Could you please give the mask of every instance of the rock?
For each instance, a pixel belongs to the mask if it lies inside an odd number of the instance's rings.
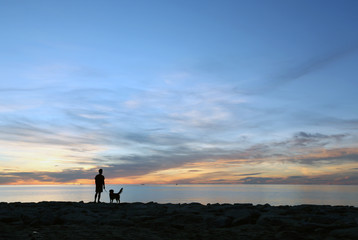
[[[10,224],[16,222],[20,220],[19,217],[15,216],[7,215],[3,216],[5,215],[0,215],[0,222],[7,223],[5,224]]]
[[[206,218],[206,222],[209,228],[219,228],[230,227],[231,225],[232,219],[229,217],[223,216],[220,216],[216,217],[211,217],[207,219]]]
[[[263,214],[265,215],[261,215],[257,221],[256,224],[266,226],[274,226],[278,227],[293,226],[295,225],[296,221],[289,217],[285,216],[281,216],[268,214]]]
[[[330,232],[330,235],[336,237],[336,238],[345,239],[350,239],[355,240],[353,239],[358,239],[358,227],[354,227],[356,228],[339,229],[334,230]]]
[[[246,209],[230,209],[225,212],[225,215],[232,218],[232,224],[235,225],[251,224],[256,223],[257,220],[260,215],[261,214],[257,211],[250,210]]]
[[[278,240],[305,240],[307,239],[306,236],[301,236],[303,235],[295,231],[283,231],[276,234],[275,237]]]
[[[52,212],[48,212],[46,213],[41,215],[37,217],[37,222],[35,223],[42,225],[53,225],[55,223],[56,217]]]

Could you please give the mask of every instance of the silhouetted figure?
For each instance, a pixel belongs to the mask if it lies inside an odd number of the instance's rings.
[[[122,187],[118,193],[114,193],[114,190],[113,189],[109,190],[110,203],[113,203],[113,200],[116,200],[117,203],[120,203],[120,194],[122,193],[123,189]]]
[[[95,199],[94,201],[95,203],[98,195],[98,201],[96,202],[100,203],[100,200],[101,194],[105,188],[105,177],[102,175],[103,171],[102,169],[99,169],[99,174],[95,176],[95,180],[96,188],[95,193],[96,191],[95,195]]]

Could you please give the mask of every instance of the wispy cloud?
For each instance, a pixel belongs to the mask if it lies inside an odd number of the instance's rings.
[[[354,185],[358,185],[358,178],[356,172],[346,172],[344,173],[330,174],[311,176],[300,176],[278,177],[251,177],[243,178],[237,181],[237,183],[250,184],[314,184],[318,185],[323,184],[335,184]]]
[[[288,82],[293,81],[302,77],[329,66],[329,65],[346,57],[352,54],[357,53],[358,47],[358,43],[354,43],[343,47],[338,48],[334,51],[328,52],[324,54],[314,57],[310,60],[301,64],[274,78],[274,82],[271,82],[270,87],[272,88],[277,86]]]
[[[311,148],[316,147],[322,147],[326,145],[333,144],[337,143],[341,141],[345,138],[349,136],[348,134],[339,134],[327,135],[319,133],[318,133],[299,132],[294,134],[293,138],[286,140],[288,141],[277,142],[276,145],[281,146],[285,145],[286,147],[291,148],[303,148],[307,147]]]
[[[259,172],[261,173],[251,173],[239,174],[236,176],[251,176],[256,175],[260,175],[263,173]]]
[[[350,44],[343,46],[336,46],[332,48],[335,50],[328,51],[328,50],[324,53],[314,55],[314,52],[308,60],[303,61],[300,63],[295,60],[296,64],[290,68],[286,66],[284,69],[280,69],[279,73],[263,77],[267,80],[262,81],[258,87],[256,84],[254,89],[246,89],[242,87],[235,87],[234,90],[239,93],[245,95],[259,95],[268,92],[270,92],[280,87],[310,74],[328,67],[332,64],[358,52],[358,42]]]
[[[298,157],[293,159],[289,159],[290,161],[297,162],[301,164],[315,165],[319,165],[324,164],[324,165],[331,164],[339,165],[348,162],[358,162],[358,153],[353,150],[355,149],[334,149],[336,150],[331,150],[327,152],[321,153],[325,156],[318,156],[321,154],[317,154],[317,156],[306,156]]]
[[[35,182],[48,183],[55,183],[53,182],[62,183],[72,183],[79,179],[92,179],[93,171],[87,170],[64,170],[66,171],[52,172],[35,171],[33,172],[21,172],[21,171],[9,173],[4,173],[0,174],[0,182],[1,184],[21,182],[22,183],[30,182],[31,183]]]

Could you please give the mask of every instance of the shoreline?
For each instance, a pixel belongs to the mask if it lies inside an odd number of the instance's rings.
[[[349,206],[311,205],[281,206],[242,204],[211,204],[203,205],[199,203],[168,204],[161,204],[153,202],[143,203],[138,202],[132,203],[119,203],[49,202],[27,203],[16,202],[12,203],[1,202],[0,207],[0,239],[151,239],[155,240],[168,239],[251,239],[259,240],[274,239],[325,239],[329,240],[340,239],[358,239],[358,207]]]

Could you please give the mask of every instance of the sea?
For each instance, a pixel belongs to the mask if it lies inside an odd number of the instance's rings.
[[[203,204],[227,203],[232,204],[236,203],[269,204],[273,206],[310,204],[321,205],[336,205],[353,206],[358,207],[358,186],[354,185],[250,185],[238,185],[230,184],[226,185],[196,184],[190,184],[186,185],[106,185],[106,190],[102,193],[101,202],[109,202],[109,196],[108,192],[111,188],[117,193],[122,187],[121,202],[131,203],[135,202],[180,203],[191,203],[195,202]],[[51,201],[94,202],[95,185],[0,185],[0,202],[36,202]]]

